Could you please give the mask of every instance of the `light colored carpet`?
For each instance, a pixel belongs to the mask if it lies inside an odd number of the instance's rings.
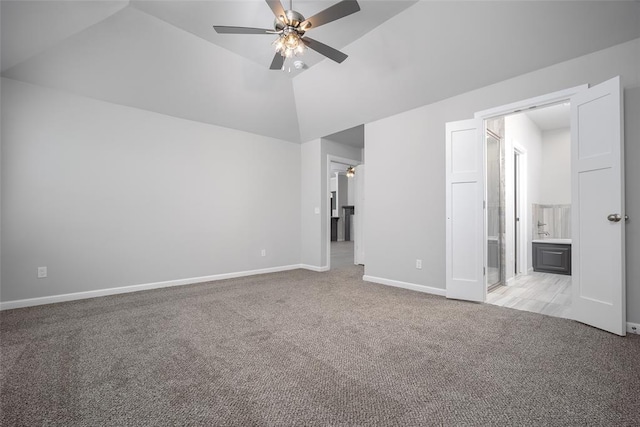
[[[1,312],[1,426],[31,425],[390,425],[640,425],[640,371],[638,367],[640,336],[621,338],[568,320],[483,304],[467,303],[361,281],[362,267],[318,273],[301,270]]]

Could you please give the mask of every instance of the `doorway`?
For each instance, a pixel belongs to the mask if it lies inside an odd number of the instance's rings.
[[[356,258],[357,240],[361,239],[361,233],[358,229],[358,220],[364,209],[363,205],[358,200],[359,181],[360,177],[357,171],[362,168],[361,161],[328,155],[327,160],[327,172],[328,204],[327,262],[329,270],[333,270],[352,267],[356,264]]]
[[[570,221],[571,213],[571,169],[570,103],[561,102],[521,112],[508,114],[485,120],[487,139],[486,151],[487,231],[487,303],[564,318],[571,318],[571,271],[557,268],[554,263],[569,260],[561,250],[567,249],[570,255],[571,239]],[[549,265],[545,266],[538,262],[535,251],[543,247],[541,254]]]
[[[445,123],[446,140],[446,297],[451,298],[483,302],[487,300],[486,268],[487,264],[486,237],[486,158],[484,120],[506,114],[518,113],[559,102],[570,101],[571,145],[570,191],[572,206],[570,220],[572,250],[561,246],[554,250],[532,248],[526,260],[541,261],[548,268],[571,268],[571,319],[620,335],[626,335],[625,273],[625,219],[624,192],[623,99],[621,80],[619,76],[593,86],[583,85],[476,113],[473,119]],[[542,205],[534,210],[532,205],[530,225],[526,231],[527,241],[534,236],[546,236],[550,233],[544,220],[558,211]],[[528,154],[530,159],[536,154],[530,150]],[[530,175],[520,172],[520,178]],[[535,195],[528,184],[529,194]]]

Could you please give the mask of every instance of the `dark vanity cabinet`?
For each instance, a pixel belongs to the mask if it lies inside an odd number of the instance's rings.
[[[541,272],[571,275],[571,244],[543,243],[533,242],[533,252],[532,256],[533,260],[533,270],[537,272]]]

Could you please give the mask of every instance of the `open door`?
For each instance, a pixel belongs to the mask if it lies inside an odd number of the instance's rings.
[[[571,98],[572,206],[572,286],[573,290],[572,307],[574,320],[623,336],[626,332],[625,271],[625,234],[622,105],[620,79],[617,77],[596,86],[578,93]]]
[[[446,123],[446,297],[451,298],[484,302],[486,295],[486,289],[484,281],[484,170],[483,164],[484,154],[484,146],[479,139],[482,132],[482,121],[477,119]]]
[[[355,167],[354,183],[355,195],[355,207],[353,220],[354,222],[354,264],[361,265],[365,265],[364,238],[363,226],[364,222],[364,189],[365,169],[364,165],[359,165]]]

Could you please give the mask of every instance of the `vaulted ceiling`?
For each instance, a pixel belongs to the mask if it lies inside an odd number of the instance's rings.
[[[350,55],[341,65],[308,50],[302,58],[308,67],[291,73],[268,70],[273,54],[272,35],[221,35],[214,32],[212,24],[271,28],[274,14],[263,0],[227,1],[59,1],[43,1],[4,1],[0,2],[2,76],[123,105],[296,142],[302,142],[349,129],[365,123],[640,37],[640,1],[579,1],[527,2],[389,1],[359,0],[362,11],[314,30],[313,37]],[[336,2],[293,0],[294,9],[308,17]]]

